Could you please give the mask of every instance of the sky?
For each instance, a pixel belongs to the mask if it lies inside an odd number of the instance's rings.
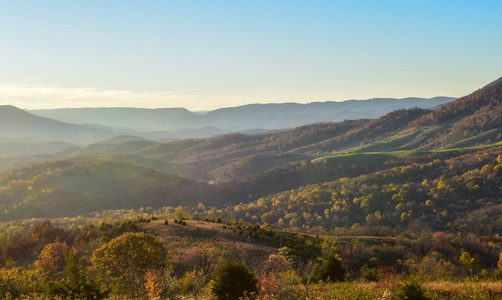
[[[459,98],[502,76],[502,1],[397,0],[361,1],[292,1],[269,0],[237,1],[132,1],[124,0],[48,1],[0,0],[0,104],[8,104],[28,109],[74,107],[182,107],[197,111],[255,103],[338,101],[353,99],[450,96]]]

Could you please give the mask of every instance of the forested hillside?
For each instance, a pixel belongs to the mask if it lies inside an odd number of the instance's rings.
[[[376,119],[347,120],[342,122],[305,125],[294,129],[253,135],[229,134],[210,138],[181,140],[159,143],[132,136],[125,136],[81,147],[72,146],[55,154],[36,157],[45,161],[0,173],[2,194],[1,210],[5,218],[11,219],[40,216],[61,216],[71,211],[73,215],[106,209],[148,206],[180,205],[193,206],[202,203],[209,207],[233,209],[235,205],[242,203],[238,209],[249,222],[263,222],[301,227],[321,226],[328,229],[371,223],[393,226],[405,226],[417,218],[435,228],[443,228],[464,213],[482,208],[487,203],[498,203],[498,191],[494,187],[499,174],[495,170],[489,179],[475,174],[477,169],[499,168],[492,166],[500,149],[497,144],[502,138],[502,129],[497,121],[502,92],[502,80],[498,80],[474,93],[434,110],[415,108],[398,110]],[[458,185],[445,195],[446,199],[435,192],[438,180],[456,180],[451,176],[460,176]],[[395,203],[386,198],[398,197],[381,191],[400,184],[397,193],[406,190],[410,197]],[[276,199],[281,194],[284,204],[277,202],[273,210],[269,204],[248,212],[246,205]],[[322,195],[333,195],[321,201],[311,194],[312,184],[318,184]],[[472,157],[491,161],[482,165],[454,163],[460,160],[477,160]],[[5,163],[31,162],[34,157],[29,155],[11,159]],[[457,198],[473,190],[468,206]],[[341,194],[342,179],[353,189],[346,195]],[[442,166],[451,168],[458,173],[440,171]],[[467,126],[476,130],[466,129],[461,136],[456,133]],[[464,190],[466,185],[482,187]],[[366,182],[368,178],[377,178],[371,184]],[[373,222],[374,214],[381,215]],[[300,193],[302,201],[295,200]],[[430,186],[421,184],[429,181]]]
[[[0,173],[0,221],[37,217],[51,217],[74,216],[85,213],[107,209],[128,208],[147,206],[161,207],[167,205],[177,205],[192,206],[197,205],[206,191],[202,190],[208,185],[138,165],[112,160],[90,159],[71,161],[59,161],[27,165],[18,169],[14,169]]]
[[[415,226],[414,230],[426,229],[439,231],[444,230],[455,232],[474,232],[480,235],[492,235],[502,230],[499,218],[502,211],[500,207],[502,190],[502,147],[496,147],[443,160],[435,159],[431,155],[428,162],[406,164],[396,167],[352,178],[342,178],[335,181],[310,185],[261,198],[254,202],[241,204],[229,208],[228,213],[235,213],[236,217],[249,221],[276,224],[286,227],[300,227],[307,230],[314,227],[330,230],[345,228],[355,229],[359,226],[367,225],[368,234],[378,234],[378,229],[371,226],[385,225],[397,232],[405,231],[408,226]]]

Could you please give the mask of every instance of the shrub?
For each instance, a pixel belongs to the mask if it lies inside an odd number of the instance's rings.
[[[145,297],[149,299],[162,299],[166,298],[169,299],[174,298],[182,293],[181,287],[179,282],[173,274],[172,269],[166,268],[160,272],[159,270],[155,271],[150,270],[145,274],[144,279]]]
[[[230,300],[237,299],[245,294],[255,293],[258,290],[257,285],[258,280],[253,273],[249,271],[247,267],[243,261],[238,262],[230,260],[226,260],[220,265],[216,271],[216,278],[211,283],[211,289],[217,300]]]
[[[410,279],[412,280],[406,281],[404,282],[398,290],[396,294],[397,298],[397,299],[404,300],[425,300],[429,299],[425,294],[425,292],[420,284],[421,283],[414,279]]]
[[[502,269],[497,269],[496,271],[495,269],[494,276],[497,280],[502,280]]]
[[[265,263],[264,269],[265,273],[277,273],[287,271],[292,269],[291,263],[283,256],[278,255],[274,254],[271,254],[268,259]]]
[[[379,280],[378,274],[375,269],[368,269],[363,276],[363,278],[370,282],[378,282]]]
[[[298,285],[301,281],[295,271],[290,269],[286,271],[280,272],[276,272],[270,273],[261,277],[259,281],[259,285],[260,289],[259,293],[262,299],[280,299],[284,300],[291,299],[298,299],[302,298],[303,290],[298,288]]]
[[[315,281],[323,280],[324,281],[328,280],[329,281],[343,281],[345,277],[346,272],[342,265],[341,261],[340,261],[335,254],[331,253],[325,257],[321,266],[316,268],[314,272],[314,276],[313,277]]]
[[[418,277],[419,278],[424,281],[451,280],[455,276],[455,272],[456,268],[452,263],[442,258],[441,254],[434,251],[429,253],[424,257],[417,262],[411,259],[407,260],[404,265],[408,273]]]

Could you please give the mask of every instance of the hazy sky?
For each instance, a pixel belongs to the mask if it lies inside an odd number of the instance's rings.
[[[185,107],[192,110],[204,110],[250,103],[333,101],[379,97],[403,97],[462,96],[502,76],[502,1],[413,1],[409,0],[381,1],[280,1],[274,0],[230,1],[67,1],[0,1],[0,104],[10,104],[25,108],[129,106],[136,107]]]

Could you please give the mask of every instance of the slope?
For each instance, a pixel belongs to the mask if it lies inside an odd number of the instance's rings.
[[[226,213],[234,212],[236,219],[242,218],[246,221],[276,224],[287,227],[300,227],[306,230],[314,226],[332,230],[336,228],[353,228],[364,225],[371,231],[371,226],[387,226],[394,229],[398,232],[403,231],[409,226],[418,226],[423,229],[457,232],[475,232],[481,235],[497,233],[502,228],[499,221],[502,204],[501,192],[502,178],[502,147],[494,147],[446,159],[439,159],[435,157],[412,159],[407,164],[351,178],[342,178],[334,181],[309,185],[268,196],[253,202],[229,206]],[[471,227],[464,226],[472,223]]]

